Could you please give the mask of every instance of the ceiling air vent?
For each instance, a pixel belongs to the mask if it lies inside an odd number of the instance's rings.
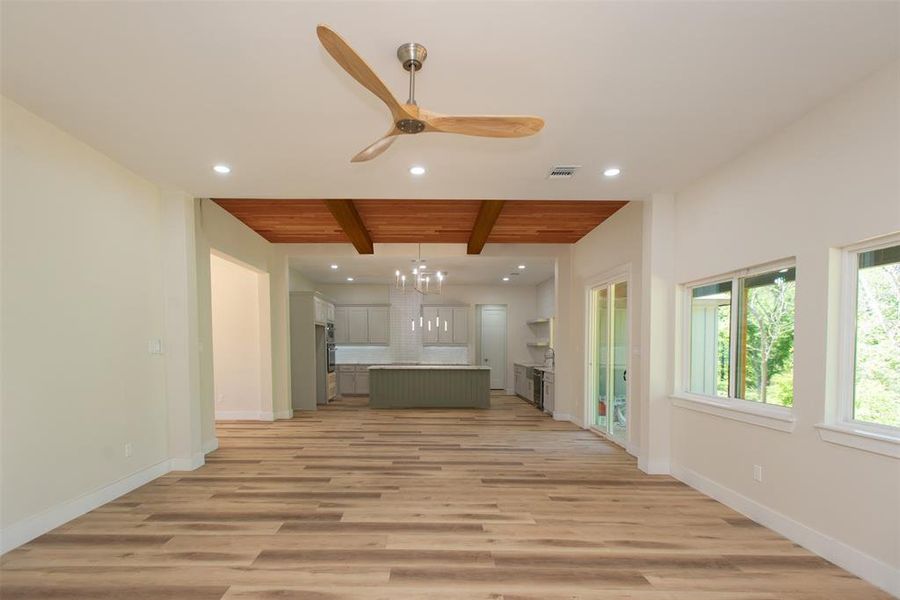
[[[551,169],[547,177],[549,179],[567,179],[572,178],[574,174],[580,167],[579,165],[563,165],[559,166],[556,166]]]

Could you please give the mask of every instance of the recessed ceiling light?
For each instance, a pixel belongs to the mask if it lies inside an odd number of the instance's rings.
[[[222,164],[218,164],[213,167],[213,169],[216,173],[223,174],[227,174],[231,172],[231,168],[229,166]]]
[[[518,264],[518,269],[523,270],[527,267],[525,266],[527,265],[521,264],[519,266]]]
[[[611,167],[606,169],[605,169],[603,173],[605,177],[614,177],[618,176],[621,172],[621,170],[617,167]]]
[[[425,174],[426,170],[423,166],[415,165],[410,168],[409,171],[412,175],[419,176]]]
[[[336,264],[331,264],[330,267],[332,270],[336,270],[340,267]]]
[[[346,278],[348,282],[350,282],[354,281],[354,278],[352,277],[348,277]]]
[[[505,277],[503,277],[502,280],[503,281],[505,282],[510,280],[511,279],[507,276]]]

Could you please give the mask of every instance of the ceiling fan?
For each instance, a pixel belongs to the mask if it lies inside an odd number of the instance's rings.
[[[352,158],[351,162],[368,161],[378,156],[388,149],[398,136],[426,132],[451,133],[476,136],[506,138],[530,136],[540,131],[544,124],[543,119],[533,116],[501,116],[481,115],[463,116],[438,114],[419,107],[415,101],[415,73],[421,69],[427,55],[426,47],[416,43],[402,44],[397,51],[397,56],[403,66],[409,73],[409,97],[406,103],[400,104],[372,69],[350,46],[342,37],[325,25],[318,25],[317,35],[324,48],[344,70],[386,104],[391,113],[392,121],[391,127],[385,135]]]

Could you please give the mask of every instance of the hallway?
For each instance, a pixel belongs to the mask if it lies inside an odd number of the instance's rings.
[[[514,397],[494,396],[492,410],[368,410],[364,399],[340,400],[319,411],[272,423],[233,422],[218,424],[220,449],[207,457],[207,465],[193,472],[170,473],[3,556],[1,598],[256,599],[504,599],[621,598],[662,600],[765,599],[841,600],[887,598],[881,591],[669,477],[644,475],[626,453],[569,423],[554,421]]]

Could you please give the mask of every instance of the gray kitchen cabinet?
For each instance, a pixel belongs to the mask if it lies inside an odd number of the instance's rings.
[[[367,307],[368,338],[367,341],[371,344],[385,345],[389,343],[390,319],[390,312],[389,307]]]
[[[335,343],[340,344],[344,344],[349,342],[349,332],[348,309],[347,307],[336,306],[334,309],[334,323]]]
[[[388,345],[390,338],[390,307],[386,305],[345,305],[334,307],[335,344],[372,345]]]
[[[453,343],[454,323],[454,309],[449,307],[439,307],[437,312],[439,317],[438,328],[438,341],[441,343]]]
[[[452,320],[451,324],[452,336],[452,343],[457,344],[466,344],[468,341],[468,317],[469,311],[468,307],[454,307],[452,310]]]
[[[338,381],[338,392],[341,396],[358,395],[368,395],[369,391],[369,378],[368,369],[369,365],[337,365]]]
[[[462,345],[468,343],[468,307],[431,305],[422,307],[425,322],[423,328],[423,345]]]
[[[341,395],[351,395],[356,393],[356,381],[355,372],[338,372],[338,393]]]
[[[368,365],[364,366],[358,366],[355,375],[355,386],[356,394],[361,395],[369,395],[369,378]]]
[[[438,331],[435,322],[438,315],[438,307],[434,306],[426,306],[422,309],[424,318],[424,322],[422,326],[423,344],[428,345],[435,345],[439,340]]]
[[[348,307],[348,343],[368,343],[369,339],[368,335],[368,311],[367,307]]]

